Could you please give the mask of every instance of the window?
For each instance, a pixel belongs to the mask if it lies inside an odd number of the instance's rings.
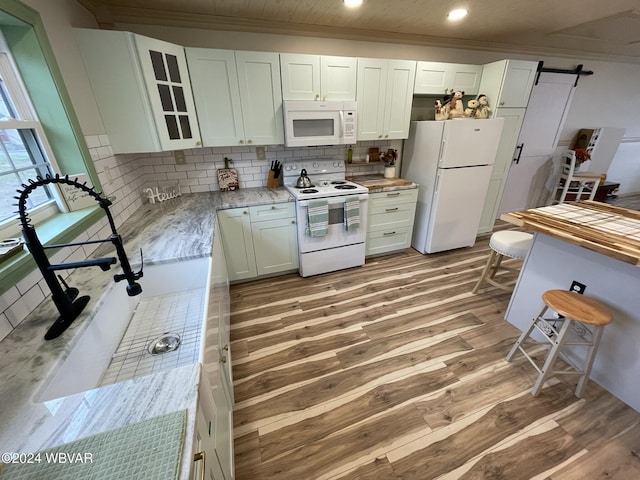
[[[0,50],[0,234],[3,238],[14,235],[17,228],[16,216],[16,190],[21,189],[21,184],[29,184],[27,180],[53,173],[50,160],[53,157],[48,148],[42,127],[38,121],[22,83],[8,52]],[[37,189],[29,196],[27,208],[31,216],[38,220],[59,212],[54,189],[48,185]]]

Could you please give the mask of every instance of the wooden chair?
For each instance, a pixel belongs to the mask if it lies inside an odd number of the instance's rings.
[[[567,199],[567,194],[575,197],[570,201],[593,200],[597,192],[601,179],[601,174],[597,174],[592,172],[575,172],[576,164],[575,152],[572,150],[568,150],[561,155],[561,172],[553,191],[555,196],[552,204],[564,203]]]

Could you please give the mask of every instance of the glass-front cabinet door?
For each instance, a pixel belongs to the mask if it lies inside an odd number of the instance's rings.
[[[157,126],[159,139],[163,148],[169,149],[194,148],[200,145],[200,137],[184,51],[183,47],[166,42],[136,35],[135,40],[152,111]]]

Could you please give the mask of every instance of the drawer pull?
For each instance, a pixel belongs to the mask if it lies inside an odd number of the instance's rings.
[[[392,197],[401,195],[400,194],[400,192],[394,192],[392,193],[387,193],[387,197]]]
[[[272,210],[276,210],[276,207],[274,206],[271,207]]]
[[[196,453],[194,456],[194,464],[199,461],[202,461],[202,466],[200,478],[201,480],[205,480],[206,468],[205,450],[200,452]]]
[[[395,208],[388,208],[384,210],[387,212],[392,212],[397,211],[400,209],[397,207],[393,207]]]
[[[396,233],[396,231],[392,231],[394,232],[383,232],[383,236],[388,236],[395,235]]]

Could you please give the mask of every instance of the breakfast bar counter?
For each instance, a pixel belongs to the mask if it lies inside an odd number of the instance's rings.
[[[568,203],[503,214],[501,219],[535,233],[531,247],[523,265],[505,317],[511,323],[523,331],[540,307],[542,292],[551,289],[569,289],[574,280],[586,285],[585,294],[608,305],[614,316],[613,323],[606,327],[590,378],[636,410],[640,412],[640,391],[636,386],[640,368],[640,275],[640,212],[591,201],[575,203]],[[571,349],[569,356],[580,356],[582,352]]]

